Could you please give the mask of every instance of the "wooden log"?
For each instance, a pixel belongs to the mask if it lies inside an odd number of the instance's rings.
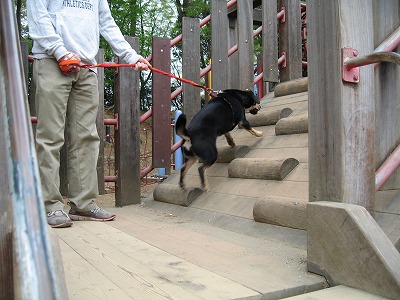
[[[357,205],[335,202],[321,201],[319,202],[309,202],[307,206],[307,263],[308,271],[319,274],[325,277],[330,285],[343,285],[363,290],[391,299],[400,299],[400,254],[386,235],[364,207]]]
[[[273,160],[265,158],[237,158],[232,161],[229,165],[228,170],[229,177],[239,178],[254,179],[277,180],[282,180],[297,166],[299,162],[294,158],[290,158],[283,160]]]
[[[308,113],[306,110],[305,112],[297,115],[282,119],[277,122],[275,127],[275,131],[276,135],[283,135],[292,134],[307,133],[308,131]]]
[[[274,90],[275,96],[275,97],[279,97],[298,93],[307,92],[308,90],[308,79],[307,77],[303,77],[301,78],[285,82],[283,82],[277,85]]]
[[[259,198],[256,202],[253,207],[253,217],[255,221],[269,224],[305,230],[307,227],[307,201],[303,199],[295,199],[275,197],[269,197],[267,198]]]
[[[237,158],[241,158],[243,157],[251,150],[249,146],[238,146],[232,147],[228,146],[218,147],[218,157],[216,162],[219,163],[229,163],[233,160]]]
[[[293,112],[291,108],[284,108],[282,109],[266,110],[262,110],[256,115],[252,115],[250,114],[246,115],[246,118],[253,127],[265,126],[272,125],[276,124],[280,119],[288,117],[292,112]]]
[[[154,200],[156,201],[168,203],[187,207],[199,196],[202,194],[203,190],[199,188],[191,187],[184,190],[178,185],[174,184],[162,183],[157,186],[154,190],[153,195]]]

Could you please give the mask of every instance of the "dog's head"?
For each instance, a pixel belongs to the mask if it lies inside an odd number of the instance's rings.
[[[243,91],[244,95],[244,106],[247,111],[254,115],[258,113],[258,112],[261,108],[260,101],[255,95],[252,91]]]
[[[239,98],[243,104],[244,108],[249,112],[254,115],[258,113],[258,112],[261,108],[260,101],[255,95],[252,91],[246,91],[234,89],[227,89],[229,90],[224,90],[223,93],[229,94],[235,97],[235,98]]]

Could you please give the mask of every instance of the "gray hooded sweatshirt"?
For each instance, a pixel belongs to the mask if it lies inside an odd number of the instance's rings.
[[[141,56],[134,50],[124,38],[119,28],[116,24],[111,14],[107,0],[27,0],[27,9],[29,32],[30,37],[34,40],[32,51],[34,58],[55,58],[58,60],[69,52],[73,52],[79,56],[84,64],[96,64],[95,57],[99,49],[100,33],[110,45],[115,54],[128,63],[136,63]]]

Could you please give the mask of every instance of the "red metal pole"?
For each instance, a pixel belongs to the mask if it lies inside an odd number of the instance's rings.
[[[375,174],[376,176],[375,181],[376,191],[378,191],[396,170],[400,165],[400,145],[396,147],[396,148],[392,153],[382,165],[376,172]]]

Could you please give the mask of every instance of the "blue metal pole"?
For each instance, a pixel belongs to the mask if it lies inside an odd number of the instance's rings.
[[[183,162],[183,155],[181,149],[177,149],[174,154],[175,162],[175,170],[177,170],[182,166]],[[174,120],[175,125],[177,120],[177,119],[182,113],[182,111],[178,110],[175,111]],[[174,142],[175,144],[181,140],[181,138],[180,136],[176,134],[175,129],[174,131]]]

